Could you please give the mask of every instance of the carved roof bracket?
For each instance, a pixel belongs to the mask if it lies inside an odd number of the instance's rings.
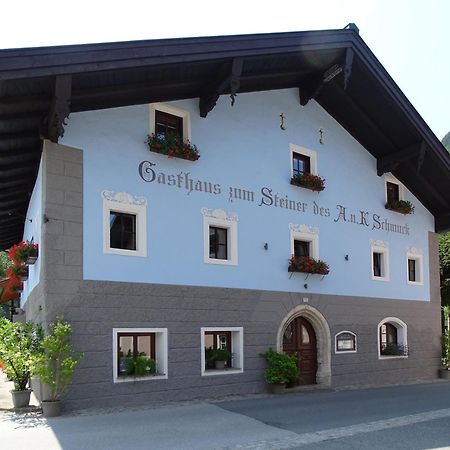
[[[403,149],[397,151],[386,156],[380,157],[377,160],[377,172],[378,176],[380,176],[387,172],[391,172],[402,163],[403,163],[419,155],[420,156],[421,151],[425,152],[425,143],[422,141],[414,144]]]
[[[201,117],[206,117],[209,112],[214,108],[220,96],[226,92],[230,92],[231,104],[233,106],[235,102],[235,98],[240,86],[240,78],[242,73],[244,58],[233,58],[231,62],[231,68],[229,63],[221,70],[217,80],[206,88],[203,94],[200,98],[199,104],[200,114]]]
[[[64,126],[67,125],[66,120],[71,112],[70,108],[72,87],[72,75],[58,75],[55,79],[55,83],[54,94],[51,103],[48,116],[44,119],[44,123],[41,129],[41,133],[43,137],[57,143],[59,138],[64,135]]]

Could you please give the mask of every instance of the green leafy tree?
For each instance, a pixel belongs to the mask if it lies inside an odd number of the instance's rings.
[[[29,379],[31,375],[34,362],[40,351],[40,345],[42,338],[42,330],[40,326],[31,322],[23,323],[18,322],[14,323],[4,318],[0,318],[0,359],[3,363],[3,369],[10,380],[14,382],[14,390],[19,391],[26,390]]]
[[[442,140],[442,143],[446,149],[450,152],[450,132],[446,134]]]
[[[441,296],[443,305],[450,305],[450,232],[449,232],[440,236],[439,245],[440,270],[441,284]]]
[[[50,398],[45,400],[57,401],[66,392],[71,382],[75,368],[82,356],[82,353],[75,353],[70,339],[72,332],[72,328],[70,324],[66,322],[61,318],[57,318],[56,323],[51,323],[49,326],[50,333],[42,340],[42,354],[37,360],[35,366],[34,371],[40,378],[41,382],[47,385],[50,390]]]

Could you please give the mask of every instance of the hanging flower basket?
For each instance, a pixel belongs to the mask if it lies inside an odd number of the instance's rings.
[[[13,276],[12,275],[9,279],[9,283],[8,290],[9,290],[13,293],[17,293],[18,294],[22,292],[23,290],[23,283],[20,279],[20,278]]]
[[[28,278],[29,274],[29,270],[28,266],[22,263],[23,264],[12,264],[6,271],[6,275],[11,278],[15,279],[17,278],[21,281],[26,281]]]
[[[301,173],[295,175],[291,180],[291,184],[297,186],[309,189],[313,191],[319,192],[325,190],[325,179],[317,175],[314,175],[310,173]]]
[[[174,157],[194,161],[198,160],[200,156],[197,147],[187,140],[183,141],[177,136],[173,134],[160,135],[152,134],[148,136],[146,143],[149,147],[150,151],[166,155],[169,157]]]
[[[288,272],[300,272],[314,274],[327,275],[330,271],[329,265],[325,262],[320,260],[316,260],[308,256],[295,256],[293,255],[289,261]]]
[[[10,258],[17,265],[24,263],[28,265],[31,265],[35,263],[38,257],[38,244],[33,243],[28,241],[23,241],[14,245],[9,249],[8,254]]]
[[[414,207],[411,202],[403,200],[394,200],[396,201],[391,201],[387,203],[386,202],[385,208],[405,215],[412,214],[414,213]]]

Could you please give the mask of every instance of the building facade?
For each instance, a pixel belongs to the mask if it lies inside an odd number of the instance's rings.
[[[222,92],[210,104],[200,95],[162,95],[155,100],[71,110],[60,139],[44,139],[38,173],[28,206],[23,237],[40,244],[40,256],[30,272],[21,301],[27,318],[45,323],[62,314],[74,327],[74,346],[85,353],[65,402],[69,408],[153,403],[263,392],[267,389],[263,376],[265,363],[260,354],[270,348],[297,354],[302,384],[316,384],[326,387],[369,386],[433,380],[440,365],[440,309],[438,252],[434,212],[398,166],[411,163],[411,157],[389,154],[376,156],[351,129],[361,124],[341,119],[312,94],[305,102],[297,88],[272,83],[268,86],[231,91],[231,99]],[[175,154],[162,154],[155,142],[175,134],[197,146],[199,158]],[[341,83],[358,84],[364,80],[349,75],[348,51],[343,64],[326,73]],[[150,357],[156,365],[138,374],[128,369],[127,357]],[[224,367],[215,369],[208,352],[219,349],[230,351]],[[413,214],[387,209],[386,205],[413,205]],[[387,135],[393,124],[380,122],[379,129]],[[419,159],[422,151],[409,150]],[[236,67],[232,62],[230,85]],[[238,82],[245,88],[245,76]]]

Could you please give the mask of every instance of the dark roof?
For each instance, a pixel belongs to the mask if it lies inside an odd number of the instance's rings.
[[[364,146],[377,160],[379,175],[390,170],[435,215],[437,231],[450,228],[450,157],[442,145],[361,38],[355,25],[338,30],[174,39],[0,50],[0,248],[4,249],[21,239],[26,211],[37,173],[43,137],[56,142],[63,132],[63,120],[70,112],[83,111],[188,98],[201,98],[199,111],[203,117],[213,108],[219,95],[298,87],[302,105],[313,98]]]

